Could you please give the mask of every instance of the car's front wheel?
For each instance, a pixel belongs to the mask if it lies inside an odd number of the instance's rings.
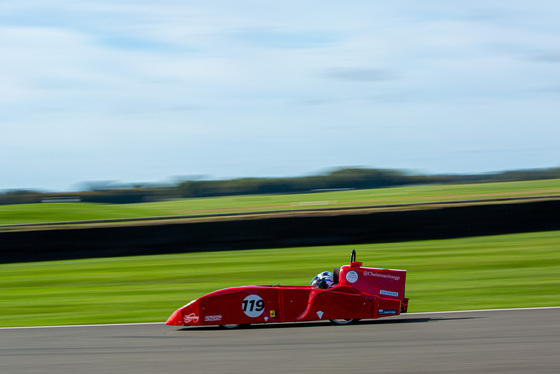
[[[252,324],[229,324],[225,325],[220,325],[221,328],[228,329],[242,328],[246,328],[250,326]]]
[[[234,329],[239,327],[241,325],[239,324],[229,324],[225,325],[220,325],[221,328],[228,329]]]

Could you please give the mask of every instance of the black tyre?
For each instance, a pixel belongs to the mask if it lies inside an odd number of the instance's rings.
[[[241,325],[239,324],[229,324],[225,325],[220,325],[221,328],[228,329],[234,329],[239,327]]]
[[[358,319],[331,319],[330,322],[337,325],[345,325],[352,324],[360,320]]]
[[[333,273],[333,281],[335,285],[339,283],[339,278],[340,268],[334,268]]]

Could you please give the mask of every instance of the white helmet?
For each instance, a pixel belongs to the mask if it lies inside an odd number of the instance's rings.
[[[321,273],[314,277],[310,284],[315,287],[324,289],[328,289],[334,285],[333,274],[334,273],[326,271]]]

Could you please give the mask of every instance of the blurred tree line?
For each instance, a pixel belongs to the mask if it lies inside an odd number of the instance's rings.
[[[138,185],[131,187],[113,187],[107,183],[90,183],[90,189],[81,192],[63,193],[48,193],[25,190],[16,190],[0,193],[0,205],[11,204],[28,204],[32,203],[77,201],[99,203],[121,204],[146,202],[174,198],[193,198],[221,196],[261,194],[277,194],[317,192],[347,189],[369,189],[410,185],[474,183],[539,180],[560,178],[560,168],[507,171],[496,173],[469,175],[420,175],[398,170],[355,168],[346,168],[321,175],[304,177],[282,178],[246,178],[227,180],[188,180],[179,182],[171,186],[149,186]]]

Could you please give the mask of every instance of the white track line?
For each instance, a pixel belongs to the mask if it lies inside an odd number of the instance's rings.
[[[513,308],[491,309],[465,310],[459,311],[451,311],[421,312],[409,313],[401,314],[405,316],[408,315],[431,314],[441,314],[462,313],[485,312],[513,311],[534,310],[560,309],[560,306],[555,306],[553,307],[537,307],[517,308]]]
[[[111,324],[94,324],[86,325],[88,324],[82,325],[70,325],[48,326],[33,326],[11,327],[0,327],[0,330],[19,329],[44,329],[61,328],[84,327],[109,327],[128,326],[132,326],[155,325],[164,325],[164,322],[149,322],[147,323],[133,323]]]
[[[0,330],[27,329],[43,329],[62,328],[85,327],[107,327],[130,326],[159,325],[164,325],[164,322],[149,322],[147,323],[133,323],[111,324],[101,324],[79,325],[70,325],[50,326],[4,327],[0,327]],[[560,309],[560,306],[556,306],[552,307],[539,307],[517,308],[491,309],[468,310],[456,311],[447,311],[425,312],[406,313],[402,316],[413,315],[438,314],[464,313],[485,312],[514,311],[537,310]]]

